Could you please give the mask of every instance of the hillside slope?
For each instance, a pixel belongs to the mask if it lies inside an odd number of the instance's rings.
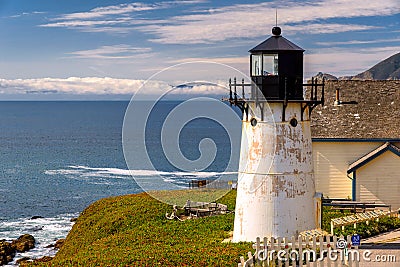
[[[100,200],[91,205],[83,212],[67,237],[65,244],[60,250],[52,261],[48,263],[38,263],[39,266],[152,266],[237,266],[240,256],[246,255],[251,245],[244,243],[239,244],[221,243],[233,229],[234,214],[223,215],[181,222],[168,220],[164,217],[166,212],[171,212],[171,207],[156,200],[146,194],[140,194],[109,198]],[[229,208],[233,209],[237,191],[232,191],[222,198],[219,202],[227,204]]]
[[[400,53],[398,53],[378,63],[374,66],[366,71],[363,72],[353,77],[352,79],[363,80],[399,80],[400,78]]]

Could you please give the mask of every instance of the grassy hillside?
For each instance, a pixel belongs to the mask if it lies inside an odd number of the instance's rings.
[[[165,220],[165,213],[171,211],[171,206],[158,202],[145,193],[140,194],[102,199],[89,206],[81,215],[68,236],[65,244],[50,263],[41,263],[45,266],[51,265],[56,266],[236,266],[240,256],[245,255],[250,248],[251,244],[229,244],[221,243],[233,229],[234,214],[230,214],[193,220],[188,220],[184,222]],[[236,191],[232,191],[218,201],[227,204],[229,208],[233,209],[236,195]]]
[[[183,222],[168,220],[164,217],[166,212],[171,212],[172,207],[154,199],[146,193],[116,197],[99,200],[88,207],[80,216],[68,236],[64,245],[51,262],[43,263],[35,263],[36,266],[156,266],[236,266],[240,256],[246,255],[251,249],[251,243],[221,243],[233,229],[234,213],[230,214],[191,220],[187,220]],[[369,226],[361,226],[355,231],[352,225],[343,231],[336,229],[337,235],[359,233],[363,238],[381,232],[400,227],[400,219],[394,218],[382,218],[379,223],[371,222]],[[323,228],[329,232],[330,226],[330,219],[349,215],[348,211],[344,213],[325,207],[323,218]],[[167,194],[172,199],[197,198],[201,197],[186,189],[185,191],[176,191],[160,192],[161,196]],[[234,210],[236,195],[236,191],[231,191],[217,202],[227,204],[230,210]]]

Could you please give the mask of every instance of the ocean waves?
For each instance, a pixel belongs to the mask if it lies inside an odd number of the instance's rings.
[[[21,218],[13,220],[0,220],[0,239],[4,239],[10,241],[17,238],[23,234],[30,234],[35,237],[36,243],[35,248],[23,253],[17,253],[13,261],[5,266],[16,266],[16,261],[22,257],[37,258],[44,256],[55,256],[56,250],[52,247],[47,247],[50,245],[55,243],[58,239],[65,238],[72,227],[73,223],[70,219],[77,217],[79,213],[75,213],[71,214],[65,214],[52,217],[42,217],[34,219],[28,218]]]
[[[216,180],[222,176],[227,176],[234,177],[238,172],[208,172],[204,171],[198,172],[167,171],[149,170],[133,170],[114,168],[98,168],[79,165],[72,165],[65,168],[44,171],[45,175],[57,176],[62,176],[83,181],[92,184],[110,184],[115,183],[115,180],[122,179],[147,179],[151,184],[151,177],[161,177],[164,182],[170,182],[182,186],[187,186],[191,180],[204,179]]]

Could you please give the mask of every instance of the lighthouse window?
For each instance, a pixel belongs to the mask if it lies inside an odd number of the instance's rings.
[[[276,54],[264,54],[263,57],[263,75],[265,76],[274,75],[278,75],[278,55]]]
[[[262,74],[262,56],[260,55],[252,55],[252,76],[261,76]]]

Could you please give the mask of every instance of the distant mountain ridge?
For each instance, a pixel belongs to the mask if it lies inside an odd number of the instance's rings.
[[[400,78],[400,53],[398,53],[380,62],[368,70],[354,76],[353,79],[359,79],[366,80],[364,79],[373,80],[399,80]]]
[[[325,77],[325,80],[400,80],[400,52],[395,54],[384,60],[378,63],[369,69],[365,71],[354,76],[337,77],[333,75],[326,73],[319,72],[316,76],[313,76],[321,79]]]

